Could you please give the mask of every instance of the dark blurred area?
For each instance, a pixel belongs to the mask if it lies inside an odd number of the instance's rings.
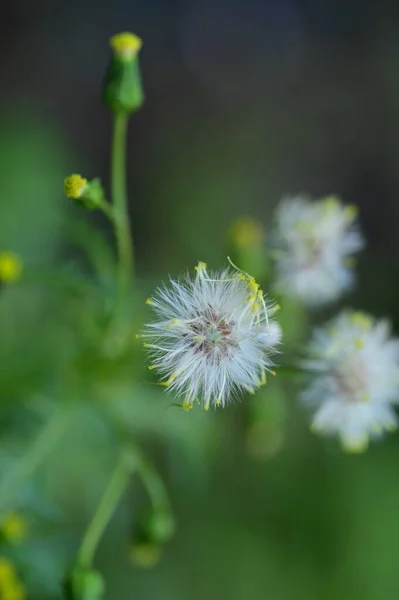
[[[1,118],[0,123],[0,213],[2,245],[11,246],[36,263],[50,262],[63,252],[64,229],[66,202],[62,193],[63,176],[75,172],[109,182],[110,117],[101,103],[101,85],[109,55],[108,38],[117,31],[133,31],[145,40],[140,57],[147,102],[130,124],[128,166],[131,220],[136,245],[139,276],[157,279],[178,273],[202,259],[216,267],[225,260],[225,233],[230,221],[243,214],[255,215],[268,227],[273,208],[283,195],[307,192],[316,197],[333,193],[358,206],[368,247],[359,262],[359,286],[348,302],[399,324],[396,282],[399,277],[399,167],[399,4],[362,0],[204,0],[168,1],[18,0],[3,7],[0,31]],[[179,521],[178,536],[155,571],[119,570],[122,553],[110,557],[105,547],[99,558],[109,580],[109,598],[211,599],[332,600],[393,600],[398,597],[399,495],[397,472],[398,440],[390,437],[363,457],[347,457],[324,448],[307,431],[299,410],[293,407],[286,434],[291,449],[271,453],[270,461],[253,461],[234,446],[234,433],[239,427],[237,406],[218,417],[220,428],[210,442],[214,463],[198,484],[183,455],[168,456],[172,498]],[[28,229],[33,214],[36,230]],[[296,427],[297,418],[302,419],[300,434]]]
[[[363,1],[311,1],[187,2],[25,2],[20,0],[5,7],[1,24],[1,73],[3,110],[17,118],[20,110],[55,125],[61,132],[64,144],[72,151],[67,168],[107,178],[110,119],[98,99],[108,55],[107,40],[113,32],[126,29],[136,30],[145,41],[141,58],[147,101],[130,130],[130,180],[132,220],[141,259],[141,269],[165,271],[173,259],[181,269],[204,253],[203,237],[220,259],[223,255],[222,232],[228,222],[243,211],[264,217],[283,193],[308,192],[316,196],[332,192],[340,194],[345,201],[359,204],[372,255],[380,255],[385,271],[395,278],[397,207],[396,203],[398,127],[398,8],[389,4]],[[190,223],[197,235],[190,235]]]

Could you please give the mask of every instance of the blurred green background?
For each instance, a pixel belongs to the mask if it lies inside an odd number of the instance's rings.
[[[108,58],[108,37],[119,30],[132,30],[144,39],[141,62],[147,101],[130,125],[128,168],[131,222],[136,244],[138,276],[135,321],[138,330],[147,316],[141,302],[158,283],[203,259],[216,268],[226,259],[226,230],[232,220],[246,213],[260,219],[267,229],[272,210],[284,193],[340,194],[345,202],[357,204],[368,245],[359,262],[358,288],[344,303],[389,318],[398,327],[397,283],[399,276],[398,196],[399,108],[399,7],[367,0],[232,0],[143,0],[131,3],[120,0],[19,0],[6,6],[0,24],[0,79],[2,83],[0,130],[0,250],[14,250],[40,278],[0,292],[0,470],[5,476],[24,455],[39,426],[51,410],[52,400],[72,393],[64,387],[64,374],[78,376],[70,387],[82,406],[79,422],[17,494],[15,507],[28,519],[28,537],[18,549],[9,551],[31,591],[28,598],[59,598],[58,582],[73,559],[85,526],[103,490],[115,457],[115,435],[103,410],[143,444],[165,479],[179,526],[158,565],[146,570],[129,562],[129,539],[135,515],[146,499],[139,482],[134,480],[104,537],[95,562],[107,581],[106,599],[233,600],[267,598],[273,600],[389,600],[399,597],[399,435],[388,437],[361,456],[344,456],[334,443],[311,436],[293,384],[272,382],[255,397],[222,411],[186,413],[172,407],[163,391],[146,383],[140,347],[122,364],[104,366],[94,355],[97,299],[79,290],[80,280],[91,273],[92,263],[100,262],[100,278],[107,287],[114,258],[103,241],[113,239],[102,217],[85,215],[63,197],[63,177],[74,171],[109,182],[110,117],[100,101],[101,84]]]

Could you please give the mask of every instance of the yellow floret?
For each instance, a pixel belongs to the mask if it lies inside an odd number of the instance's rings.
[[[25,519],[21,515],[16,512],[6,514],[2,520],[0,526],[1,531],[6,540],[14,543],[18,543],[25,538],[27,531],[27,525]]]
[[[87,184],[87,179],[83,178],[80,174],[73,174],[69,176],[64,180],[64,191],[65,195],[69,198],[77,199],[81,197],[84,191]]]
[[[124,32],[115,35],[110,38],[110,44],[115,53],[124,59],[130,60],[136,56],[142,46],[142,40],[136,35],[129,32]]]
[[[26,590],[18,579],[14,566],[9,560],[3,557],[0,557],[0,598],[3,600],[25,600],[26,596]]]
[[[0,282],[4,282],[11,283],[17,281],[20,277],[22,270],[22,263],[20,259],[16,254],[9,252],[0,252]]]

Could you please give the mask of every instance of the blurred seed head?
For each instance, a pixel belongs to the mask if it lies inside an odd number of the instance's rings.
[[[275,225],[271,237],[271,248],[275,263],[276,277],[275,289],[279,293],[313,307],[327,304],[336,300],[354,284],[353,267],[355,263],[353,255],[364,247],[364,239],[356,223],[357,209],[351,205],[345,207],[337,197],[331,196],[315,201],[303,196],[284,198],[277,208],[275,215]]]
[[[391,338],[389,323],[383,320],[377,321],[368,315],[358,312],[343,312],[325,326],[315,331],[308,349],[308,359],[304,365],[308,371],[308,385],[302,394],[302,400],[313,411],[312,430],[323,435],[338,434],[345,451],[358,452],[366,449],[370,438],[381,437],[384,432],[396,429],[397,419],[393,407],[399,400],[399,340]]]

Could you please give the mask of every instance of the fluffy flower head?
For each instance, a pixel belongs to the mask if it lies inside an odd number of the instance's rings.
[[[276,210],[276,223],[272,238],[275,251],[276,275],[276,290],[297,299],[310,306],[322,305],[335,300],[353,284],[353,259],[351,255],[359,251],[364,244],[362,235],[354,223],[357,213],[356,207],[351,205],[345,206],[335,197],[327,197],[319,201],[312,201],[304,197],[284,198]]]
[[[200,262],[196,268],[196,275],[192,277],[188,275],[180,281],[171,280],[169,288],[159,288],[153,298],[147,301],[153,308],[158,318],[157,322],[147,325],[144,333],[139,336],[150,340],[143,345],[149,350],[151,361],[150,369],[155,369],[161,377],[162,384],[182,398],[184,406],[189,409],[197,399],[207,409],[211,405],[224,406],[236,391],[253,391],[266,382],[266,373],[271,371],[272,363],[270,356],[274,353],[281,338],[281,330],[272,316],[277,309],[266,303],[262,291],[252,276],[240,271],[227,269],[221,272],[208,272],[206,264]]]
[[[376,321],[364,313],[354,312],[343,312],[324,328],[316,330],[309,348],[310,359],[306,365],[312,373],[309,386],[303,394],[303,399],[314,411],[312,427],[317,432],[328,434],[338,434],[345,449],[352,451],[360,451],[366,449],[370,437],[378,437],[385,430],[395,429],[396,418],[392,405],[399,400],[399,341],[390,337],[389,324],[385,321]]]

